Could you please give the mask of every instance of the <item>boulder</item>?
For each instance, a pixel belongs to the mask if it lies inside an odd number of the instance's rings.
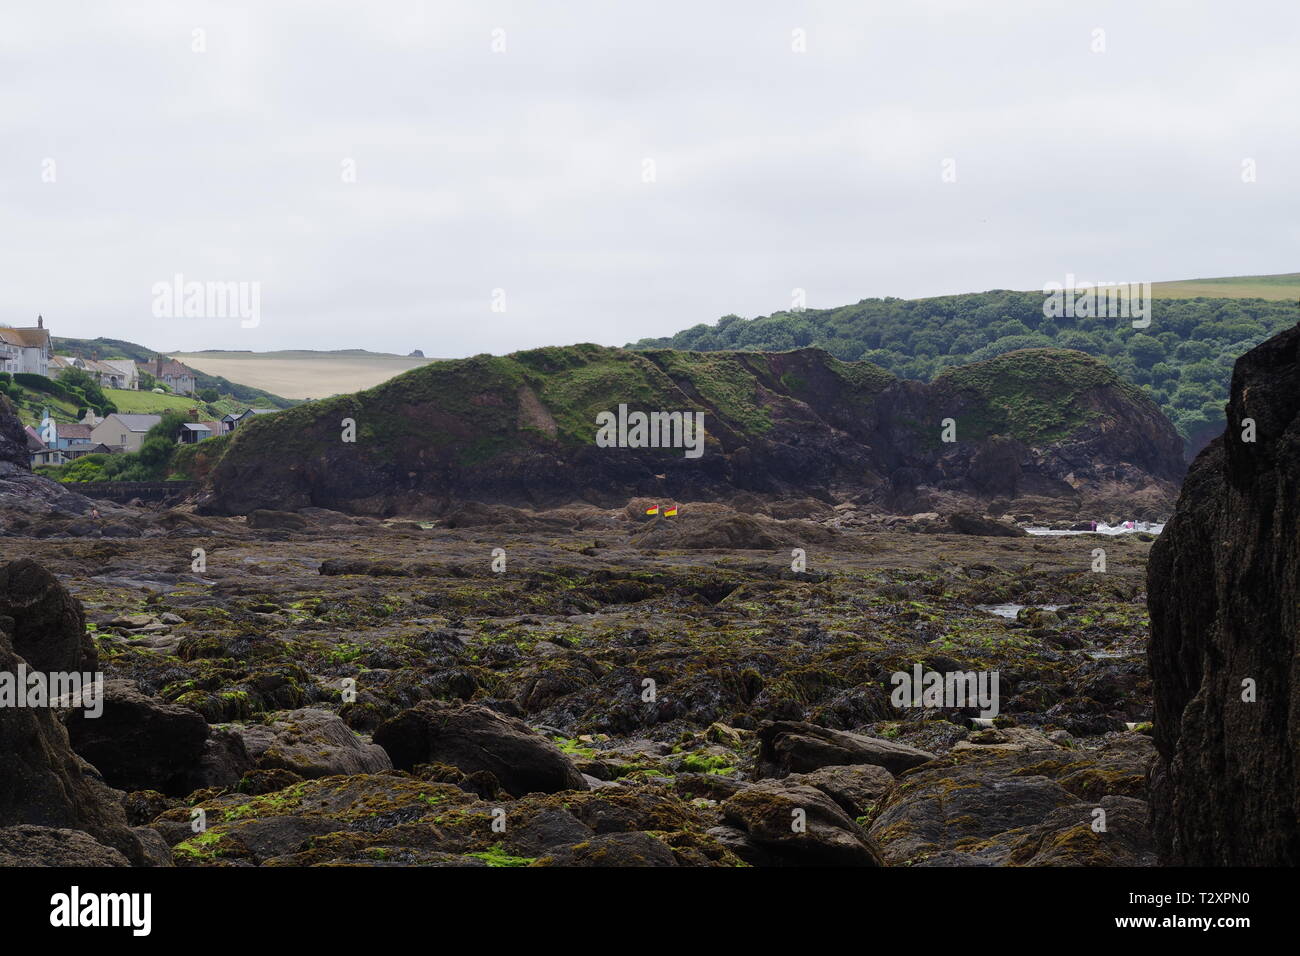
[[[722,804],[723,815],[728,822],[744,831],[749,841],[781,862],[796,865],[879,866],[881,861],[865,832],[832,800],[818,789],[785,781],[768,781],[735,793]],[[744,847],[733,845],[732,849],[744,858]]]
[[[999,745],[958,749],[934,763],[903,776],[882,801],[868,832],[888,865],[963,866],[1030,865],[1154,865],[1154,846],[1146,818],[1146,771],[1154,751],[1147,739],[1127,734],[1095,751],[1068,751],[1054,745],[1007,749]],[[1105,831],[1094,829],[1100,809],[1105,811]]]
[[[600,834],[568,847],[563,847],[552,851],[537,861],[540,866],[622,867],[670,867],[679,865],[670,847],[649,833],[634,831],[633,832]]]
[[[232,789],[239,785],[245,774],[255,769],[257,765],[247,751],[243,738],[235,729],[228,727],[211,727],[207,738],[204,742],[197,766],[190,772],[184,785],[187,792],[209,788]]]
[[[335,714],[324,710],[305,708],[268,715],[263,724],[233,725],[228,729],[240,736],[250,758],[263,770],[286,770],[308,779],[344,774],[375,773],[391,769],[393,765],[385,749],[359,737]]]
[[[800,721],[765,721],[759,726],[758,735],[760,741],[759,772],[762,777],[782,777],[789,774],[813,771],[824,767],[869,764],[883,768],[895,775],[934,759],[935,755],[904,744],[844,731],[839,731]]]
[[[1256,347],[1236,361],[1225,432],[1195,459],[1172,517],[1150,551],[1147,586],[1151,625],[1148,653],[1154,695],[1154,737],[1159,756],[1152,773],[1153,822],[1162,863],[1192,866],[1296,866],[1300,861],[1300,696],[1297,663],[1300,658],[1300,380],[1300,324]]]
[[[88,834],[79,830],[29,825],[0,827],[0,867],[125,867],[131,865],[130,861],[118,850],[100,843]]]
[[[851,817],[855,819],[869,814],[878,802],[895,785],[894,775],[882,767],[869,764],[848,766],[828,766],[806,773],[791,774],[783,779],[784,783],[813,787],[827,795]]]
[[[198,769],[208,734],[208,725],[202,716],[194,710],[143,693],[133,681],[110,678],[102,683],[102,715],[91,717],[73,701],[65,721],[73,749],[97,768],[111,786],[125,790],[156,790],[172,796],[189,794],[188,777]]]
[[[84,614],[80,602],[67,591],[52,573],[30,559],[20,559],[0,568],[0,629],[8,631],[13,652],[22,657],[32,669],[44,672],[94,672],[98,665],[98,657],[94,642],[86,630]]]
[[[1016,526],[971,512],[957,512],[949,515],[947,520],[949,529],[953,532],[966,535],[1010,537],[1027,536],[1027,532]]]
[[[248,527],[257,530],[280,530],[301,531],[308,530],[312,524],[303,516],[293,512],[279,511],[267,509],[256,509],[248,513],[246,521]]]
[[[521,721],[473,704],[453,705],[435,701],[424,701],[380,725],[374,733],[374,741],[385,749],[398,769],[409,770],[419,764],[432,763],[450,764],[467,773],[483,770],[491,772],[508,792],[518,795],[533,792],[556,792],[564,790],[588,790],[588,785],[577,767],[551,742],[533,731]]]

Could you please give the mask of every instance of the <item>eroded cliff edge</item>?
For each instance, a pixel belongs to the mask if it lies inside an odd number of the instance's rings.
[[[1151,551],[1147,580],[1152,629],[1148,657],[1154,685],[1155,739],[1159,755],[1152,771],[1152,820],[1163,863],[1187,865],[1295,865],[1300,862],[1300,799],[1296,771],[1300,732],[1300,520],[1300,324],[1244,354],[1235,365],[1225,433],[1198,456],[1190,469],[1173,517]]]

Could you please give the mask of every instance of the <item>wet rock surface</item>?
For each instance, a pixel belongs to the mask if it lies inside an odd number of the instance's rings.
[[[1143,823],[1151,688],[1140,658],[1145,635],[1145,540],[1107,538],[1108,572],[1090,571],[1093,538],[998,537],[901,531],[814,499],[753,499],[744,511],[700,505],[709,526],[740,526],[735,516],[758,514],[765,539],[693,538],[691,502],[674,518],[647,518],[638,501],[615,512],[584,506],[520,515],[512,525],[448,527],[437,520],[390,522],[306,509],[303,528],[250,528],[242,518],[196,517],[184,509],[143,513],[149,539],[0,539],[0,559],[30,557],[81,602],[88,632],[124,732],[98,734],[95,771],[73,753],[51,714],[0,710],[16,741],[45,740],[41,773],[58,777],[54,789],[25,786],[0,824],[80,830],[143,866],[163,852],[177,865],[678,865],[693,866],[1150,864],[1153,854]],[[894,707],[890,675],[924,669],[999,672],[1000,713],[988,722],[972,706]],[[97,810],[32,811],[37,795],[94,792]],[[1005,618],[980,608],[1009,604],[1056,611]],[[168,760],[141,761],[139,742],[154,736]],[[1091,830],[1095,808],[1106,810],[1109,833]],[[641,537],[658,521],[666,529],[655,547]],[[202,808],[209,827],[196,835],[189,821]],[[805,569],[792,569],[794,547],[805,549]],[[195,547],[207,555],[204,571],[192,569]],[[504,571],[492,570],[496,548],[505,552]]]
[[[108,788],[97,771],[74,753],[56,710],[46,706],[16,706],[9,700],[0,709],[0,826],[8,829],[2,852],[15,856],[40,855],[39,847],[68,844],[61,835],[21,829],[25,824],[43,831],[77,830],[136,864],[146,863],[143,846],[128,827],[120,792]],[[0,633],[0,674],[15,674],[28,665],[12,651],[7,637]],[[30,839],[36,848],[22,849]]]

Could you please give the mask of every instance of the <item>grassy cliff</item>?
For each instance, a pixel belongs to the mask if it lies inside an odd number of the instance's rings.
[[[635,351],[584,344],[432,363],[365,391],[306,404],[249,422],[232,436],[180,453],[172,466],[178,473],[207,482],[212,510],[239,514],[253,507],[299,507],[310,504],[383,512],[450,497],[509,501],[562,501],[584,496],[613,500],[636,490],[711,497],[725,488],[781,492],[877,482],[901,466],[926,470],[925,457],[952,451],[936,448],[942,418],[954,416],[967,443],[1002,436],[1036,449],[1087,441],[1100,460],[1107,458],[1107,423],[1160,451],[1149,456],[1163,474],[1177,469],[1161,457],[1176,437],[1153,403],[1103,364],[1082,353],[1040,349],[1018,352],[946,373],[931,385],[905,382],[869,363],[841,361],[815,348],[772,353]],[[631,411],[703,412],[707,438],[702,458],[686,458],[680,448],[597,448],[597,414],[616,411],[623,404]]]

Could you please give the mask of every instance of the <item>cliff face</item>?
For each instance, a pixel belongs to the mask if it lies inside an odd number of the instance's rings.
[[[1300,865],[1300,783],[1295,769],[1300,736],[1300,331],[1297,325],[1239,358],[1234,371],[1226,432],[1197,457],[1186,480],[1173,517],[1151,551],[1148,573],[1151,631],[1149,658],[1154,687],[1156,762],[1152,772],[1152,819],[1163,862],[1192,865]],[[1242,440],[1245,419],[1255,420],[1255,442]]]
[[[5,474],[30,471],[27,447],[27,434],[8,399],[0,394],[0,474]]]
[[[944,377],[932,385],[901,381],[868,363],[845,363],[813,348],[782,353],[636,352],[584,345],[430,364],[363,393],[317,402],[253,420],[230,438],[192,452],[196,475],[208,483],[200,508],[212,514],[241,514],[257,508],[292,509],[312,505],[371,514],[439,511],[455,499],[539,506],[583,500],[611,507],[639,494],[707,501],[743,491],[806,496],[852,495],[889,509],[922,510],[934,502],[1041,496],[1078,505],[1092,494],[1147,494],[1155,510],[1171,507],[1182,464],[1177,435],[1153,404],[1086,355],[1047,349],[1016,353]],[[598,447],[597,414],[617,411],[622,404],[632,411],[702,411],[707,440],[699,458],[679,448]],[[941,442],[942,419],[956,420],[956,442]],[[356,442],[343,441],[347,419],[354,421]]]
[[[46,477],[32,473],[27,463],[27,435],[7,399],[0,395],[0,535],[43,537],[51,535],[98,535],[109,532],[118,537],[139,537],[139,526],[132,520],[117,520],[103,527],[85,518],[97,507],[107,519],[126,515],[125,510],[99,505]]]

